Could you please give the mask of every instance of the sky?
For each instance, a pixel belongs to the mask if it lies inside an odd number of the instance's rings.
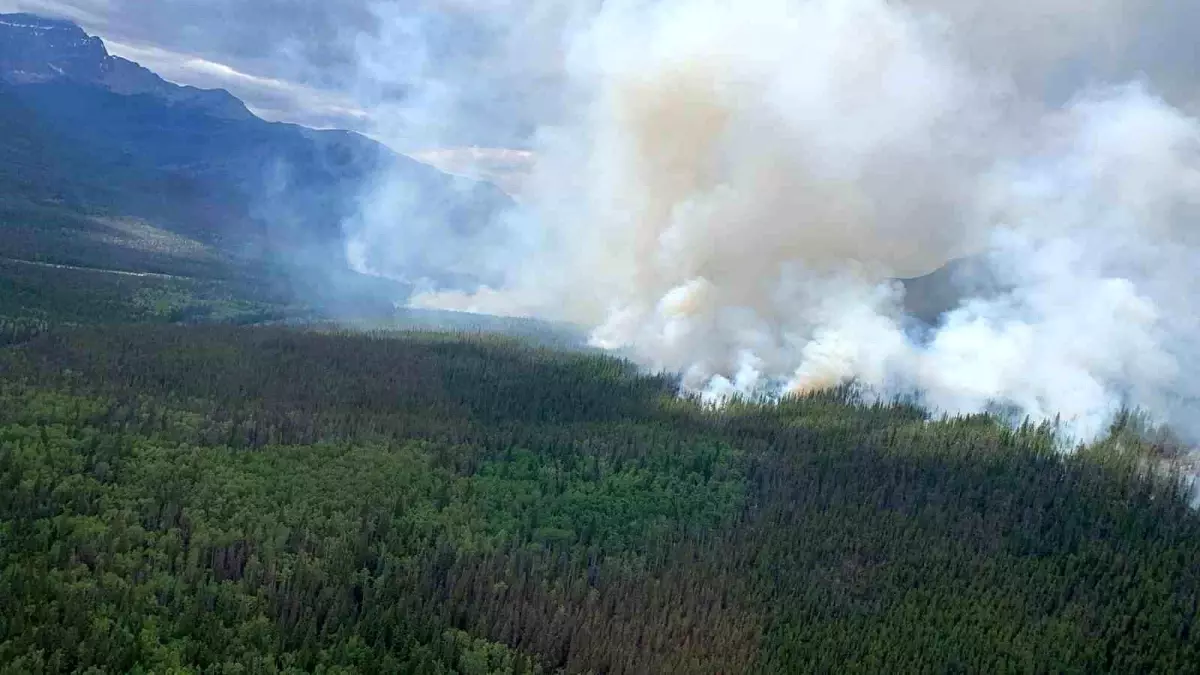
[[[563,60],[561,38],[601,0],[321,0],[0,0],[0,12],[24,11],[72,19],[107,42],[112,53],[134,60],[172,81],[201,87],[228,89],[264,118],[363,131],[404,150],[463,145],[523,147],[538,126],[554,122]],[[1192,26],[1200,25],[1200,4],[1192,0],[1051,0],[997,4],[988,0],[908,0],[911,4],[948,15],[981,63],[1003,61],[1014,65],[1020,87],[1044,89],[1047,97],[1078,90],[1076,79],[1101,74],[1127,78],[1145,75],[1175,104],[1190,110],[1199,108],[1200,45],[1188,35]],[[1014,30],[1020,32],[1022,48],[1015,51]]]
[[[347,55],[336,53],[336,26],[366,25],[361,2],[308,3],[273,0],[249,2],[227,1],[157,0],[150,2],[123,0],[0,0],[0,11],[22,11],[74,20],[90,33],[104,38],[111,53],[136,61],[172,81],[207,88],[226,88],[247,102],[259,114],[270,119],[294,121],[314,126],[360,127],[362,112],[351,100],[323,82],[288,65],[287,51],[302,48],[304,61],[328,62],[332,68],[345,61]]]
[[[0,0],[0,12],[28,12],[74,20],[91,34],[103,37],[111,52],[144,65],[169,80],[200,87],[229,89],[262,117],[320,127],[350,128],[382,135],[399,146],[428,146],[432,140],[451,145],[513,145],[529,134],[530,121],[519,113],[536,93],[538,78],[527,66],[504,58],[505,40],[512,25],[498,26],[494,18],[502,14],[509,0],[414,0],[398,3],[381,3],[368,0],[153,0]],[[471,82],[453,95],[462,111],[452,128],[429,129],[426,123],[408,132],[380,122],[371,112],[404,99],[414,81]]]

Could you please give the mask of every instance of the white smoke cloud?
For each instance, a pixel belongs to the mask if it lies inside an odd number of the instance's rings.
[[[714,399],[735,393],[800,391],[855,380],[883,395],[917,390],[937,409],[960,413],[1003,403],[1040,419],[1062,414],[1080,436],[1094,436],[1121,405],[1144,406],[1177,425],[1192,425],[1196,327],[1197,217],[1200,213],[1200,122],[1155,93],[1156,82],[1127,82],[1135,33],[1122,22],[1145,4],[1127,0],[1010,3],[860,0],[761,0],[734,4],[715,0],[608,1],[581,22],[577,13],[534,40],[543,49],[560,38],[564,84],[553,119],[536,137],[537,168],[523,189],[521,209],[478,242],[455,240],[451,258],[499,281],[479,288],[419,293],[412,305],[562,319],[589,327],[596,345],[630,351],[648,366],[682,372],[687,386]],[[902,309],[903,289],[891,279],[923,274],[967,253],[984,257],[1006,290],[967,300],[931,331],[917,330]],[[396,247],[446,257],[445,241],[428,232],[408,238],[398,217]],[[453,101],[440,100],[432,109],[448,115]],[[1172,76],[1166,90],[1180,92],[1180,80]]]

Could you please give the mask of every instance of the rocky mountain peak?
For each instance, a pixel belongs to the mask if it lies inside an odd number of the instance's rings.
[[[0,83],[23,85],[65,80],[98,86],[123,95],[151,95],[168,103],[199,109],[213,116],[234,119],[245,119],[253,116],[241,101],[225,90],[205,90],[173,84],[135,63],[108,53],[103,41],[97,37],[90,36],[79,26],[69,21],[47,18],[30,14],[0,14]]]
[[[102,77],[109,55],[101,39],[87,35],[79,26],[69,22],[44,18],[29,14],[0,14],[0,80],[18,84],[43,82],[66,77],[79,80],[96,80]]]

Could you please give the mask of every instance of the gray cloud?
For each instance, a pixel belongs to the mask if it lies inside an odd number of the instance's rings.
[[[179,53],[152,46],[129,44],[109,40],[105,42],[110,52],[145,66],[170,81],[205,88],[219,88],[229,90],[243,98],[255,113],[268,120],[297,122],[315,128],[344,128],[359,129],[369,125],[369,115],[344,93],[305,86],[292,81],[246,73],[223,63],[211,61],[203,57]]]
[[[592,15],[600,0],[412,0],[388,3],[377,0],[154,0],[0,0],[0,11],[27,11],[71,18],[113,44],[114,51],[182,83],[230,89],[264,116],[319,126],[342,126],[371,131],[358,110],[372,110],[383,124],[375,131],[400,147],[439,144],[524,145],[537,126],[556,121],[563,69],[561,39],[574,18]],[[966,43],[982,68],[1003,63],[1015,85],[1027,91],[1041,89],[1049,100],[1077,90],[1081,78],[1127,79],[1141,75],[1174,104],[1193,111],[1200,98],[1195,73],[1200,71],[1200,52],[1188,27],[1200,24],[1200,4],[1190,0],[1046,0],[1039,2],[994,3],[989,0],[908,0],[914,8],[932,10],[954,22],[956,39]]]
[[[87,29],[117,42],[156,46],[165,50],[203,57],[244,70],[278,77],[290,69],[277,58],[283,45],[303,45],[302,56],[310,63],[345,64],[348,55],[343,48],[342,32],[368,29],[370,17],[364,2],[353,0],[314,3],[300,0],[156,0],[152,3],[138,0],[6,0],[0,7],[60,16],[78,21]]]
[[[328,80],[333,81],[339,68],[345,76],[352,66],[341,32],[354,30],[355,17],[362,17],[363,2],[312,3],[271,0],[261,2],[164,0],[149,3],[132,0],[0,0],[0,12],[21,11],[75,20],[89,32],[104,38],[111,52],[144,65],[169,80],[198,87],[227,89],[247,102],[254,111],[267,119],[296,122],[311,126],[364,129],[365,115],[343,92],[314,76],[320,69],[315,65],[324,62],[330,65]]]
[[[0,0],[0,11],[24,11],[71,19],[107,41],[114,53],[135,60],[173,81],[203,87],[228,89],[265,117],[317,126],[342,126],[370,132],[375,126],[363,118],[360,110],[380,108],[391,122],[382,126],[383,135],[402,146],[426,146],[433,138],[453,144],[518,145],[534,129],[529,110],[544,111],[556,62],[513,36],[520,28],[544,29],[536,23],[562,9],[531,9],[534,4],[525,0],[422,0],[402,3],[382,3],[369,0],[254,0]],[[446,83],[456,112],[432,128],[427,120],[412,120],[413,129],[396,129],[394,111],[400,106],[427,108],[425,99],[433,83]],[[413,95],[421,99],[418,107],[408,101]]]

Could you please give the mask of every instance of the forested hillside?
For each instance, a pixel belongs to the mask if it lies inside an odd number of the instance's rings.
[[[286,289],[291,301],[320,305],[354,305],[357,312],[381,299],[388,309],[407,289],[355,273],[344,253],[343,226],[361,211],[361,200],[385,180],[419,197],[403,215],[406,222],[432,222],[451,231],[472,232],[484,228],[496,214],[512,206],[512,200],[493,185],[451,176],[349,131],[318,130],[260,119],[228,92],[175,85],[134,63],[109,54],[103,42],[72,23],[25,14],[0,14],[0,259],[221,280],[275,285],[273,296]]]
[[[860,405],[845,389],[776,405],[735,405],[718,413],[677,397],[672,378],[645,376],[609,357],[551,351],[496,337],[228,326],[55,327],[48,322],[36,331],[6,325],[0,357],[0,671],[7,673],[556,673],[1051,672],[1183,673],[1200,671],[1200,520],[1164,461],[1119,423],[1112,438],[1077,454],[1060,453],[1049,428],[1008,428],[984,417],[930,422],[910,405]]]

